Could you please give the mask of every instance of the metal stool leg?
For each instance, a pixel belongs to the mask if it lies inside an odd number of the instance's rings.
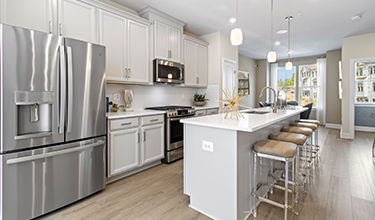
[[[288,187],[288,172],[289,164],[288,160],[286,160],[285,165],[285,187],[284,185],[285,189],[285,194],[284,198],[285,196],[284,209],[284,220],[287,220],[288,210],[288,189],[287,191]]]

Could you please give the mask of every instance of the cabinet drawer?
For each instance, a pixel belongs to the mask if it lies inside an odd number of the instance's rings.
[[[197,117],[201,116],[205,116],[206,114],[206,110],[199,110],[195,112],[195,116]]]
[[[207,111],[207,115],[218,114],[218,109],[216,108],[214,109],[208,109]]]
[[[110,120],[109,127],[110,130],[126,129],[128,128],[137,127],[139,124],[138,118],[127,118],[129,119],[124,119]]]
[[[164,121],[164,115],[153,115],[155,116],[150,116],[142,117],[141,120],[141,125],[145,125],[159,123],[163,123]]]

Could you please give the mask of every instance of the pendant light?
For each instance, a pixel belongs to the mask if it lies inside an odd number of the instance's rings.
[[[276,62],[277,58],[277,54],[276,53],[273,49],[273,0],[271,0],[271,51],[268,52],[267,57],[268,62],[271,63]]]
[[[293,18],[293,16],[289,16],[285,18],[287,20],[288,24],[288,61],[285,65],[285,69],[288,70],[292,70],[293,66],[293,65],[290,59],[291,52],[290,45],[290,22]]]
[[[235,0],[235,27],[236,28],[232,29],[230,37],[231,43],[232,45],[236,46],[241,45],[243,41],[243,36],[242,31],[239,27],[238,29],[238,0]]]

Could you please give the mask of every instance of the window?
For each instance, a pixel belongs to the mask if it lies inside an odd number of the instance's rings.
[[[317,66],[316,64],[312,64],[310,65],[300,65],[299,68],[299,94],[300,92],[299,101],[300,105],[304,106],[310,103],[313,103],[313,107],[317,107],[317,96],[320,84],[318,81],[319,78],[318,73]]]
[[[278,89],[279,93],[281,91],[285,92],[286,99],[287,103],[289,101],[295,101],[296,99],[296,68],[297,67],[293,66],[292,70],[286,70],[285,67],[279,67],[278,70]]]

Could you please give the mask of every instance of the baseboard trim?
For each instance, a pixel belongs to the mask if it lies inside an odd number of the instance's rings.
[[[354,139],[354,136],[352,134],[344,132],[343,133],[341,128],[340,133],[340,137],[343,139]]]
[[[328,128],[337,129],[341,129],[341,124],[327,123],[326,122],[325,127]]]
[[[375,127],[360,126],[355,126],[355,130],[358,131],[373,132],[375,132]]]

